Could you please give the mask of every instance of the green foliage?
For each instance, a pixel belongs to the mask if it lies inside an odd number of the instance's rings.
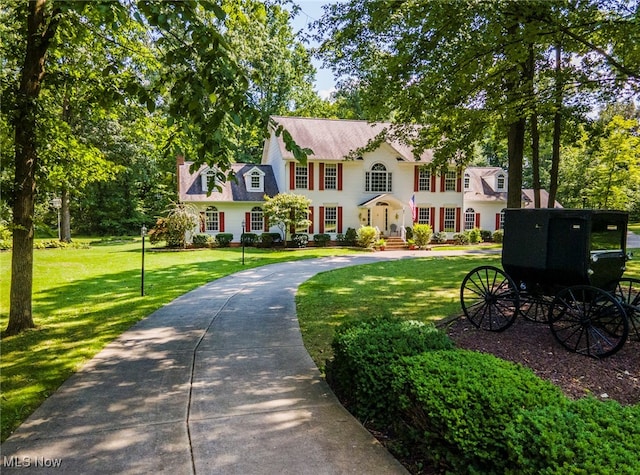
[[[6,222],[0,219],[0,250],[4,250],[11,249],[12,245],[12,234],[10,228],[7,226]]]
[[[255,246],[258,242],[259,238],[257,234],[253,233],[243,233],[241,236],[241,243],[242,243],[246,246]]]
[[[273,247],[276,243],[281,241],[283,239],[279,233],[271,233],[267,232],[260,235],[259,243],[258,243],[260,247],[268,248]]]
[[[321,247],[326,247],[330,242],[331,238],[329,234],[316,234],[313,236],[313,240],[316,246]]]
[[[451,349],[453,344],[446,334],[436,329],[433,325],[386,316],[347,323],[337,328],[332,345],[335,358],[327,364],[326,370],[327,378],[335,392],[345,401],[350,411],[362,420],[366,420],[380,426],[388,425],[394,415],[390,409],[395,407],[394,396],[390,391],[391,371],[391,364],[403,356],[409,356],[436,349]]]
[[[229,247],[233,239],[233,234],[229,233],[218,233],[215,238],[217,243],[219,247]]]
[[[492,236],[492,240],[496,243],[503,243],[504,231],[500,229],[495,231]]]
[[[464,232],[460,233],[455,233],[453,236],[454,243],[457,245],[465,245],[469,244],[470,240],[470,236],[467,232]]]
[[[430,225],[426,224],[419,224],[415,223],[413,229],[413,239],[415,242],[415,244],[418,248],[423,249],[427,247],[431,240],[432,236],[432,229]]]
[[[149,232],[150,242],[155,243],[162,241],[166,242],[167,247],[174,248],[180,247],[185,248],[187,244],[186,239],[186,234],[196,228],[199,221],[199,215],[192,207],[184,204],[174,204],[167,210],[167,217],[158,219],[155,226]]]
[[[298,233],[292,235],[292,241],[295,247],[302,248],[303,248],[307,247],[309,239],[308,235],[304,233]]]
[[[413,228],[409,226],[405,228],[406,234],[406,240],[413,239]]]
[[[192,242],[193,246],[197,248],[210,247],[214,240],[209,234],[202,233],[200,234],[195,234],[192,238]]]
[[[308,218],[311,200],[305,196],[292,193],[280,193],[271,198],[265,195],[265,202],[263,206],[263,213],[270,223],[278,227],[282,232],[286,247],[286,234],[289,229],[297,229],[310,226],[311,222]]]
[[[492,241],[492,232],[488,230],[480,230],[480,241],[478,242],[488,242]]]
[[[438,467],[447,468],[455,473],[504,473],[508,466],[508,443],[504,430],[523,410],[540,408],[548,405],[562,407],[566,400],[561,391],[550,382],[540,379],[529,369],[497,358],[492,355],[463,350],[430,352],[406,358],[394,366],[393,388],[400,405],[400,419],[397,423],[398,431],[414,456],[433,461]]]
[[[468,231],[469,242],[472,244],[477,244],[483,242],[481,231],[480,229],[476,228],[473,229]]]
[[[379,233],[374,227],[370,226],[362,226],[357,230],[356,237],[357,235],[356,241],[358,246],[365,248],[373,248],[379,237]]]
[[[508,442],[509,456],[503,473],[528,475],[601,474],[613,473],[630,475],[640,473],[640,458],[637,451],[640,446],[640,405],[624,407],[614,401],[603,402],[589,397],[566,403],[561,406],[552,404],[522,411],[507,425],[503,435]]]
[[[447,242],[447,233],[445,232],[441,231],[433,234],[433,240],[434,242],[439,244],[443,244]]]

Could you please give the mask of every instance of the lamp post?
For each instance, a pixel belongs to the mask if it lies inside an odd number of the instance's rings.
[[[57,211],[57,223],[58,237],[59,241],[61,239],[60,216],[60,211],[62,204],[62,199],[57,197],[52,199],[50,203],[52,207],[56,209]]]
[[[244,236],[245,232],[245,226],[246,224],[244,219],[242,222],[242,223],[241,246],[242,244],[242,265],[245,265],[245,240]]]
[[[142,246],[142,256],[141,277],[141,296],[144,296],[144,273],[145,251],[145,237],[147,233],[147,228],[144,224],[141,228]]]

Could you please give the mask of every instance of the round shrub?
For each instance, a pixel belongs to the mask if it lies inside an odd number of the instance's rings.
[[[370,226],[361,226],[357,231],[357,245],[364,248],[373,248],[375,244],[378,240],[378,232],[374,227]]]
[[[258,240],[258,238],[257,234],[253,233],[244,233],[242,234],[241,235],[241,243],[245,246],[255,246]]]
[[[233,234],[229,233],[220,233],[216,235],[216,241],[220,247],[229,247],[231,243],[233,238]]]
[[[390,388],[391,376],[391,364],[404,356],[409,356],[436,349],[449,349],[454,347],[449,337],[432,325],[414,321],[407,321],[392,317],[379,317],[344,324],[337,328],[332,345],[335,358],[327,363],[326,372],[327,379],[336,393],[356,417],[381,425],[388,424],[393,416],[388,409],[393,406]]]
[[[308,235],[303,233],[298,233],[300,234],[293,234],[292,237],[292,241],[295,247],[300,248],[306,248],[308,244],[309,239]]]
[[[469,244],[469,235],[466,233],[455,233],[453,237],[454,241],[456,245],[464,245]]]
[[[493,236],[492,237],[494,242],[498,243],[502,243],[503,241],[504,231],[502,230],[496,230],[493,234]]]
[[[213,239],[210,235],[206,234],[195,234],[192,238],[192,242],[193,246],[197,248],[201,248],[209,246],[213,240]]]
[[[529,369],[497,358],[492,355],[464,350],[430,352],[406,358],[394,366],[393,390],[399,405],[398,433],[402,435],[408,448],[414,456],[433,462],[439,467],[455,473],[504,473],[506,468],[508,441],[504,431],[522,409],[534,409],[550,405],[562,406],[567,400],[561,391],[551,383],[538,377]]]
[[[329,243],[331,239],[330,235],[328,234],[316,234],[312,237],[314,242],[317,247],[326,247]]]
[[[415,224],[413,228],[413,240],[415,241],[415,245],[421,249],[425,249],[431,240],[432,236],[432,229],[430,225],[426,224]]]
[[[447,236],[446,232],[441,231],[434,234],[432,238],[433,242],[440,244],[443,244],[447,242]]]
[[[468,235],[469,241],[472,244],[477,244],[483,242],[481,232],[478,228],[474,228],[474,229],[468,231]]]

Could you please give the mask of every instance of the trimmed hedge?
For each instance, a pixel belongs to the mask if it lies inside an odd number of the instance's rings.
[[[560,390],[551,383],[538,377],[529,369],[497,358],[492,355],[465,350],[437,351],[404,358],[399,364],[394,365],[393,391],[397,396],[399,406],[400,420],[396,422],[396,429],[413,455],[435,463],[439,467],[459,474],[468,473],[504,473],[508,466],[508,446],[504,431],[522,410],[533,409],[550,405],[561,407],[567,400]]]
[[[220,233],[216,235],[216,240],[219,246],[222,247],[229,247],[231,242],[233,238],[233,234],[229,233]]]
[[[551,475],[580,474],[588,475],[597,474],[640,474],[640,405],[622,406],[614,401],[600,401],[592,397],[571,401],[565,406],[554,405],[523,411],[507,426],[504,436],[508,444],[510,460],[504,473],[511,474]]]
[[[327,247],[331,239],[330,235],[325,233],[321,233],[323,234],[314,234],[313,239],[315,246],[320,247]]]
[[[390,389],[392,370],[391,363],[399,360],[402,356],[415,355],[429,350],[453,348],[453,344],[449,337],[432,325],[413,321],[407,321],[392,317],[380,317],[343,324],[337,328],[332,345],[335,358],[327,363],[326,372],[327,379],[336,393],[356,417],[377,424],[389,424],[394,416],[389,410],[395,405]]]

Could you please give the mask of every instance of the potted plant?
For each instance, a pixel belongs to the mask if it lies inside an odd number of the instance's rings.
[[[376,247],[377,247],[381,250],[385,250],[386,244],[386,240],[382,238],[380,238],[376,243]]]
[[[410,250],[414,250],[416,249],[416,245],[414,240],[412,239],[408,239],[407,242],[407,246]]]

